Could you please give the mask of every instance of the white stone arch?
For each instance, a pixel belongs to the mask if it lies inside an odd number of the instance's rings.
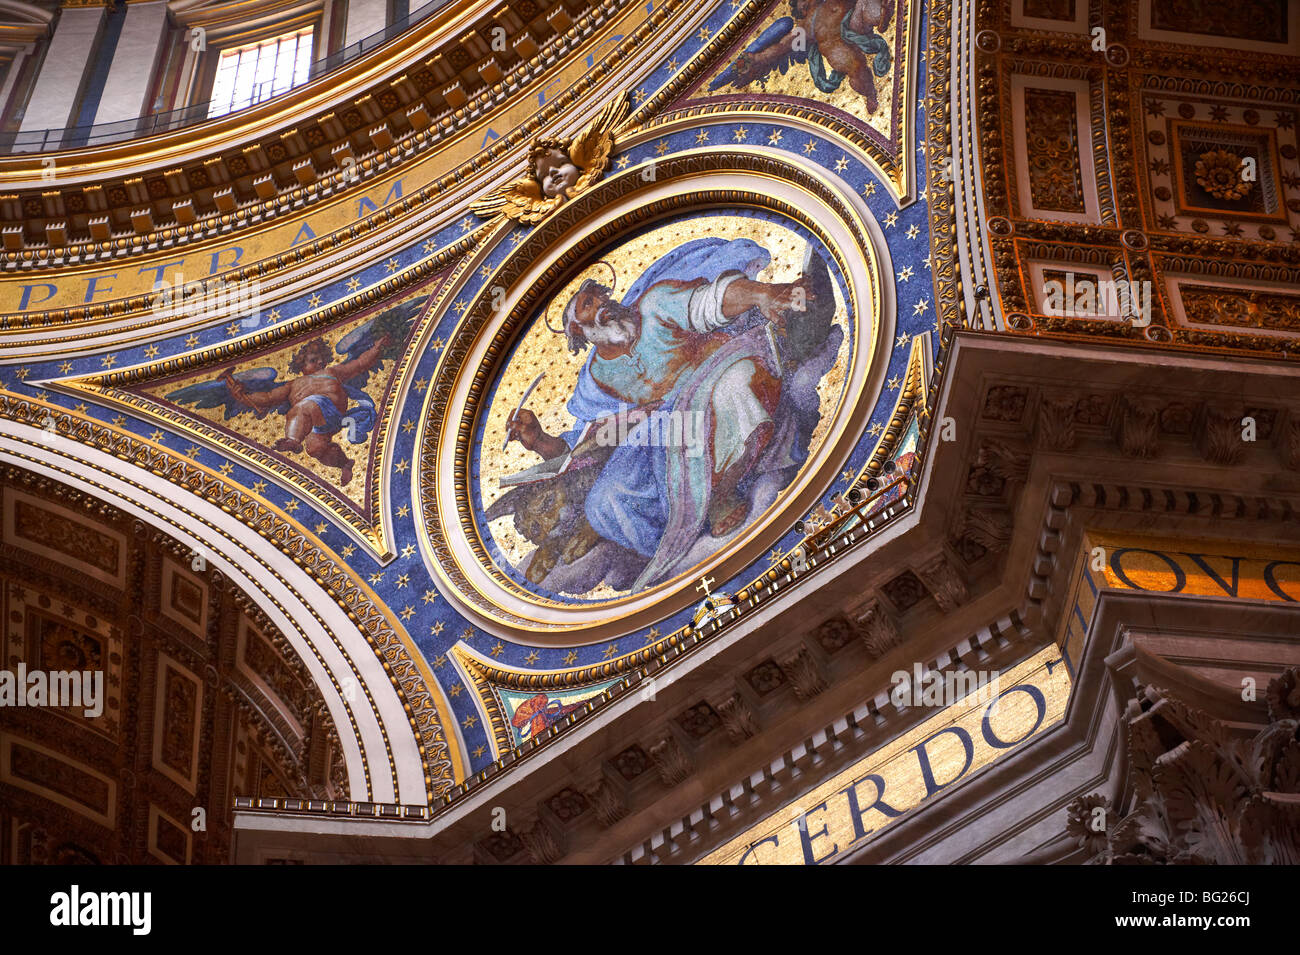
[[[346,766],[352,800],[426,804],[428,799],[419,741],[406,710],[408,705],[389,677],[379,657],[348,613],[295,561],[222,508],[156,474],[66,436],[51,437],[44,429],[0,418],[0,460],[67,485],[110,504],[198,551],[218,570],[248,595],[294,646],[322,696],[337,727]]]

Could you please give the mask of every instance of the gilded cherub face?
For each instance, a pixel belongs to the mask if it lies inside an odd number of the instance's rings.
[[[550,149],[538,157],[536,161],[537,179],[546,198],[553,198],[573,186],[581,175],[581,171],[564,151],[556,149]]]

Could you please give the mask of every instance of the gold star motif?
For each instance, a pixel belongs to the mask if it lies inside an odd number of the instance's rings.
[[[400,473],[405,473],[409,467],[409,461],[404,458],[395,464],[395,469]]]
[[[877,422],[872,424],[868,431],[873,436],[878,436],[884,428],[880,423]]]
[[[475,759],[481,758],[485,751],[485,746],[481,744],[473,750],[473,755]]]
[[[740,126],[735,130],[734,139],[737,142],[744,142],[747,137],[747,128],[744,126]]]
[[[436,600],[438,596],[436,590],[430,589],[423,594],[422,599],[425,604],[429,604]]]
[[[398,508],[396,512],[397,516],[404,518],[408,516],[410,512],[409,505],[404,504]]]
[[[269,321],[272,323],[278,322],[281,317],[281,311],[277,308],[272,308],[269,313]]]
[[[385,264],[386,270],[390,273],[394,272],[399,267],[400,263],[398,259],[394,257],[390,257]]]
[[[199,343],[198,337],[194,335],[190,335],[185,341],[185,345],[189,348],[197,347]]]
[[[669,147],[666,140],[662,139],[656,143],[655,150],[656,155],[661,156],[667,152]]]
[[[406,605],[399,614],[400,618],[404,621],[408,620],[415,614],[414,606]]]
[[[24,380],[28,377],[30,373],[30,369],[26,367],[20,367],[16,374],[20,380]]]
[[[490,655],[495,658],[499,657],[504,651],[503,643],[499,640],[494,646],[490,652]]]
[[[255,493],[260,494],[266,490],[267,482],[263,480],[258,480],[253,486],[252,488]]]
[[[89,407],[84,403],[80,403],[73,407],[74,412],[81,415],[85,415]]]
[[[415,546],[411,544],[407,544],[402,548],[401,555],[404,558],[410,558],[415,552]]]
[[[370,575],[369,581],[372,585],[380,583],[384,576],[383,570]]]
[[[477,723],[477,717],[470,713],[461,723],[462,729],[469,729],[474,727]]]
[[[101,363],[102,367],[112,368],[116,362],[117,359],[115,354],[108,354],[101,359]]]
[[[769,145],[776,145],[780,143],[783,137],[783,130],[774,130],[769,137]]]
[[[196,445],[192,445],[187,448],[185,452],[184,452],[186,456],[192,459],[196,458],[199,449]]]
[[[847,168],[848,160],[845,156],[840,158],[834,163],[836,171],[841,172]]]
[[[414,382],[413,385],[417,392],[423,392],[427,386],[428,382],[423,376]]]
[[[446,625],[441,621],[439,621],[430,627],[431,635],[435,636],[440,635]]]
[[[422,247],[423,252],[427,254],[435,251],[437,247],[435,240],[431,238],[424,243]]]
[[[645,642],[648,644],[653,642],[659,637],[660,633],[657,627],[653,627],[646,633]]]
[[[467,216],[460,222],[462,232],[467,232],[471,230],[472,226],[472,220]]]
[[[403,422],[401,426],[404,433],[410,433],[414,428],[414,423],[409,418]]]
[[[227,334],[232,337],[240,333],[241,326],[237,321],[226,327]]]
[[[292,513],[296,512],[299,507],[299,502],[296,500],[290,500],[285,503],[285,508],[287,512]]]
[[[805,154],[810,154],[816,151],[816,142],[811,139],[805,144],[803,150]]]
[[[460,694],[462,692],[462,688],[461,684],[454,684],[449,691],[449,695],[453,698],[457,698]]]
[[[617,643],[612,643],[607,646],[603,652],[604,659],[609,659],[617,653]]]
[[[674,57],[668,61],[667,66],[668,71],[671,72],[675,71],[678,67],[678,60]]]
[[[327,522],[318,522],[314,528],[314,532],[319,535],[325,533],[328,527]]]
[[[641,89],[634,90],[634,100],[637,105],[641,104],[645,99],[647,94]]]
[[[897,275],[899,281],[906,282],[914,275],[912,267],[909,265],[903,268]]]
[[[360,280],[354,276],[347,283],[347,287],[349,291],[356,291],[360,285]]]
[[[160,430],[154,430],[150,435],[150,440],[157,442],[162,440],[165,434]]]
[[[159,348],[155,345],[149,345],[144,351],[144,355],[146,358],[153,359],[159,354]]]
[[[355,545],[347,544],[341,549],[341,556],[345,558],[350,558],[355,551]]]
[[[65,361],[60,365],[60,373],[67,374],[72,371],[72,366],[71,362]]]
[[[873,181],[869,181],[863,186],[864,195],[868,197],[874,195],[876,188],[876,183]]]
[[[433,662],[433,667],[436,669],[441,668],[446,662],[446,655],[439,655]]]
[[[906,333],[902,333],[896,340],[896,346],[901,347],[906,345],[910,340],[910,336]]]
[[[535,664],[539,658],[539,653],[535,650],[529,653],[525,658],[525,662],[530,665]]]
[[[122,415],[116,415],[112,420],[112,425],[120,427],[126,423],[126,418]]]
[[[564,658],[565,665],[571,665],[577,660],[578,656],[576,652],[571,650]]]
[[[706,27],[702,26],[697,35],[698,39],[702,42],[706,42],[712,37],[712,32]]]
[[[309,298],[308,303],[310,307],[314,308],[320,304],[322,300],[321,296],[314,292]]]
[[[622,155],[616,161],[616,168],[620,170],[625,169],[628,165],[630,161],[630,157],[626,155]]]
[[[468,642],[476,635],[472,627],[466,626],[468,627],[463,628],[460,635],[463,640]]]
[[[396,583],[397,588],[400,589],[405,588],[409,583],[409,574],[402,574],[397,578]]]
[[[441,337],[433,339],[430,343],[430,348],[434,350],[441,350],[445,345],[445,341]]]
[[[889,212],[884,219],[884,226],[887,228],[894,226],[896,224],[898,216],[896,212]]]
[[[222,474],[226,476],[229,476],[233,470],[234,466],[232,462],[227,461],[221,465],[219,469]]]

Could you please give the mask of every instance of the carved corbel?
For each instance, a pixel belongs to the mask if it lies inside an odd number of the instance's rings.
[[[1131,457],[1150,458],[1156,456],[1158,449],[1158,429],[1159,401],[1149,396],[1136,397],[1126,396],[1121,399],[1113,426],[1114,438],[1122,453]]]
[[[520,840],[528,852],[540,864],[553,864],[563,857],[564,853],[562,846],[550,828],[543,820],[539,819],[531,828],[520,833]]]
[[[799,700],[808,700],[822,692],[828,685],[816,660],[807,646],[801,645],[796,651],[777,661],[778,665],[791,684]]]
[[[892,617],[879,601],[873,599],[861,609],[856,618],[856,622],[862,633],[862,638],[869,654],[874,659],[878,659],[886,654],[892,648],[902,643],[902,638]]]
[[[594,789],[586,793],[599,824],[606,829],[613,825],[628,814],[629,809],[623,797],[608,780],[602,779]]]
[[[968,599],[968,589],[945,552],[941,552],[916,568],[916,574],[931,593],[940,609],[945,613],[950,613]]]
[[[719,704],[715,708],[732,743],[736,745],[757,734],[758,726],[755,716],[745,699],[737,693]]]
[[[1078,399],[1072,392],[1044,396],[1038,407],[1037,422],[1037,440],[1043,448],[1053,451],[1069,451],[1074,449],[1077,443],[1077,437],[1075,425],[1075,415]]]
[[[648,748],[648,753],[665,785],[672,786],[684,780],[690,775],[692,768],[689,756],[674,737],[668,735]]]
[[[1242,439],[1242,420],[1245,413],[1240,409],[1229,409],[1218,406],[1208,405],[1198,438],[1198,446],[1204,458],[1212,464],[1231,466],[1240,463],[1245,454],[1245,445]]]

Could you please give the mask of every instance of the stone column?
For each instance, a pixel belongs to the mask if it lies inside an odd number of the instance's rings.
[[[60,15],[20,126],[20,131],[64,128],[72,124],[72,113],[85,71],[91,67],[93,48],[106,14],[104,4],[65,6]]]
[[[95,119],[96,124],[136,119],[141,115],[158,60],[159,48],[163,39],[167,12],[166,0],[150,0],[150,2],[129,3]]]
[[[387,0],[348,0],[344,45],[349,46],[383,29],[387,23]]]

